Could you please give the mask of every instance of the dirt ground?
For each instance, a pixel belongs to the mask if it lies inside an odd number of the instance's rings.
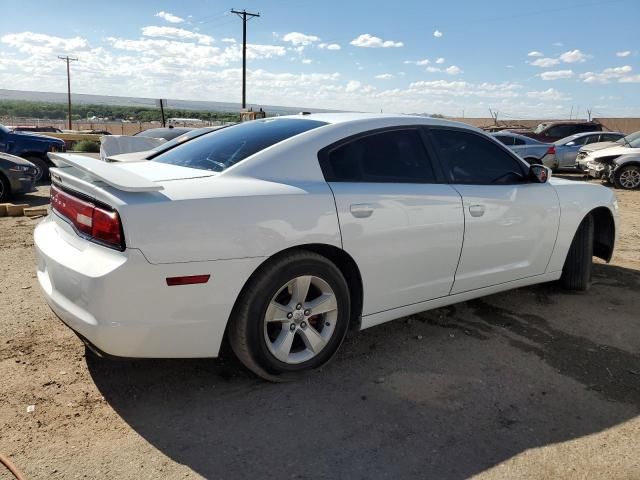
[[[614,263],[595,267],[593,288],[586,294],[566,293],[553,284],[524,288],[420,314],[350,335],[332,364],[296,383],[273,385],[249,375],[229,354],[218,360],[105,361],[86,354],[82,343],[47,309],[36,284],[32,232],[37,220],[0,217],[0,453],[11,458],[30,479],[257,478],[343,479],[466,478],[475,476],[482,479],[579,478],[640,479],[640,192],[618,192],[622,222]],[[28,201],[44,203],[46,187]],[[11,478],[0,466],[0,479]]]

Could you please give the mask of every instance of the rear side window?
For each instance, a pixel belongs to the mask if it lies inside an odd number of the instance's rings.
[[[507,136],[503,135],[495,135],[494,138],[495,138],[503,144],[507,146],[513,146],[514,144],[514,137]]]
[[[514,137],[514,145],[518,146],[525,145],[526,143],[523,139],[516,137]]]
[[[609,141],[616,141],[621,138],[621,135],[617,134],[602,134],[600,138],[600,141],[604,142]]]
[[[327,152],[321,152],[321,164],[326,180],[336,182],[404,183],[435,183],[435,175],[419,131],[415,129],[402,129],[379,132],[355,139],[332,149]]]
[[[481,135],[457,130],[433,129],[432,136],[440,157],[444,162],[450,178],[453,183],[470,184],[498,184],[519,183],[525,178],[522,164],[493,142]]]
[[[283,118],[274,119],[257,120],[218,130],[180,145],[156,157],[151,161],[176,165],[191,168],[220,172],[256,153],[287,139],[307,131],[326,125],[326,123],[314,120]]]

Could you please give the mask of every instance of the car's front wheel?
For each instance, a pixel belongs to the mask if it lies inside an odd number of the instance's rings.
[[[0,173],[0,203],[7,201],[11,194],[9,181]]]
[[[233,351],[243,364],[259,376],[272,381],[284,381],[294,379],[303,372],[322,366],[332,358],[342,342],[347,331],[350,317],[350,298],[347,283],[340,270],[326,258],[313,252],[295,251],[287,253],[266,265],[246,285],[236,304],[228,331],[228,337]]]
[[[640,166],[636,165],[630,165],[619,168],[615,171],[613,177],[615,186],[618,188],[631,190],[640,188]]]
[[[36,172],[35,181],[37,183],[48,180],[49,174],[49,165],[42,158],[35,156],[28,156],[24,158],[34,164],[37,170]]]

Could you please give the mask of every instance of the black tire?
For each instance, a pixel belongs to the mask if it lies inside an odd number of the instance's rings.
[[[2,203],[9,199],[11,195],[11,190],[9,182],[4,176],[1,172],[0,175],[0,203]]]
[[[49,166],[46,161],[39,157],[35,156],[27,156],[23,158],[32,163],[38,168],[38,172],[36,176],[36,183],[46,182],[49,178]]]
[[[640,188],[640,166],[636,165],[627,165],[629,166],[624,166],[618,169],[614,172],[613,179],[615,187],[620,189],[635,190]],[[628,178],[623,178],[624,175]]]
[[[562,275],[560,280],[563,287],[568,290],[587,291],[591,283],[592,265],[594,234],[594,222],[591,215],[587,215],[580,224],[575,234],[563,267]]]
[[[343,341],[349,326],[350,312],[350,296],[346,280],[339,269],[328,259],[316,253],[305,251],[292,251],[268,263],[257,272],[244,287],[234,307],[228,328],[228,339],[234,353],[247,368],[259,376],[269,381],[278,382],[295,380],[304,372],[320,367],[328,362],[334,355]],[[333,334],[324,347],[316,356],[305,362],[296,364],[285,363],[279,360],[269,351],[264,333],[265,314],[271,300],[288,281],[303,275],[312,275],[320,278],[328,284],[335,294],[338,311]]]

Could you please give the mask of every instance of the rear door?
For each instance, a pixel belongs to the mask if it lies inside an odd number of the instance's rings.
[[[321,150],[319,156],[324,174],[334,194],[341,231],[343,247],[356,261],[362,274],[364,293],[363,316],[448,295],[451,289],[462,246],[464,223],[461,198],[457,191],[443,181],[442,173],[432,161],[424,141],[424,131],[415,127],[402,127],[367,132],[345,140]]]
[[[528,181],[525,165],[506,150],[482,134],[460,129],[433,127],[429,129],[431,138],[451,184],[462,195],[465,220],[464,244],[452,291],[453,294],[508,282],[544,273],[553,250],[559,223],[559,202],[554,188],[549,184],[532,183]]]

